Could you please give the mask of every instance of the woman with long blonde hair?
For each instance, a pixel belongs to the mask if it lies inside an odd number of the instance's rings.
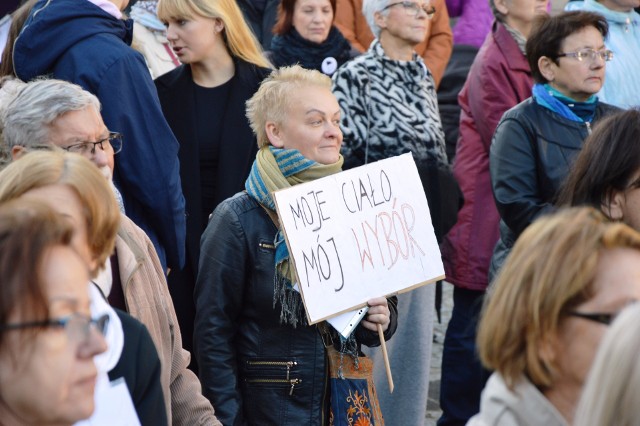
[[[181,178],[187,213],[187,260],[184,269],[172,271],[168,278],[169,286],[175,305],[186,349],[191,350],[194,312],[193,291],[198,265],[200,237],[206,226],[209,215],[219,203],[242,189],[257,151],[256,141],[245,115],[245,103],[256,91],[260,83],[270,71],[270,65],[263,55],[260,46],[245,21],[239,8],[234,0],[159,0],[157,12],[159,18],[167,27],[167,38],[175,54],[183,65],[155,80],[164,114],[180,145]]]

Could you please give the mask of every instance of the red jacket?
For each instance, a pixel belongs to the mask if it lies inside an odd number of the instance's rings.
[[[493,134],[504,112],[531,96],[533,82],[527,61],[513,38],[502,24],[494,22],[492,30],[477,54],[459,98],[461,110],[459,139],[453,169],[465,199],[463,207],[458,214],[458,221],[442,242],[442,252],[447,280],[459,287],[475,290],[484,290],[488,283],[488,268],[494,247],[499,237],[498,224],[500,218],[493,199],[489,169],[489,150]]]

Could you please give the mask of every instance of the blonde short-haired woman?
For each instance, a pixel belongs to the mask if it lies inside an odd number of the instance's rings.
[[[340,109],[330,89],[330,79],[318,72],[295,66],[274,70],[247,104],[247,114],[261,145],[246,184],[246,190],[222,202],[215,211],[203,235],[200,267],[194,295],[196,300],[195,355],[198,360],[203,392],[211,401],[222,424],[327,425],[329,417],[329,381],[326,351],[319,328],[307,324],[300,294],[293,289],[293,272],[289,262],[289,253],[282,234],[277,227],[273,191],[340,172],[342,165],[340,119]],[[396,330],[396,299],[382,297],[369,300],[370,309],[347,345],[353,356],[362,345],[378,345],[376,326],[381,325],[388,339]],[[341,350],[339,339],[334,335],[333,340]]]

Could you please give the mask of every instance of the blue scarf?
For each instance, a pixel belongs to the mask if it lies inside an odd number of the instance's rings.
[[[567,119],[577,122],[589,122],[593,119],[598,102],[597,96],[593,95],[585,102],[578,102],[566,96],[548,84],[535,84],[532,91],[535,102]]]
[[[318,163],[303,156],[298,150],[290,149],[280,149],[272,146],[260,148],[252,167],[250,174],[245,184],[245,188],[248,194],[259,203],[270,210],[275,214],[276,207],[272,195],[274,191],[310,181],[339,172],[343,163],[343,159],[341,155],[336,163],[328,165]],[[281,301],[282,307],[280,319],[284,323],[289,323],[295,327],[299,321],[306,324],[306,317],[300,296],[297,291],[293,290],[293,283],[295,275],[289,261],[290,254],[281,227],[279,226],[274,240],[275,252],[274,307],[277,301]]]

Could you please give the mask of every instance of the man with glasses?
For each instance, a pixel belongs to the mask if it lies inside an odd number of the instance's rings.
[[[96,96],[102,105],[102,117],[110,130],[122,133],[128,142],[114,171],[114,182],[122,194],[129,217],[148,234],[155,247],[164,269],[182,267],[185,261],[186,247],[185,243],[186,233],[185,203],[180,179],[178,155],[179,145],[164,117],[152,79],[142,55],[130,47],[133,34],[133,23],[122,14],[130,0],[37,0],[14,44],[13,59],[15,75],[24,81],[47,75],[77,84]]]
[[[164,274],[152,244],[144,232],[122,214],[116,242],[115,253],[95,281],[112,306],[128,312],[147,326],[158,352],[161,362],[161,382],[169,420],[175,425],[207,424],[219,425],[210,403],[201,393],[201,385],[194,373],[187,369],[191,355],[182,348],[182,341],[173,304],[169,294]],[[122,136],[107,129],[100,115],[100,103],[96,97],[79,86],[64,81],[50,79],[24,83],[15,80],[5,81],[2,91],[14,93],[5,96],[0,115],[3,127],[3,138],[14,160],[33,150],[58,148],[85,156],[97,166],[105,177],[110,180],[114,166],[114,155],[122,150]]]
[[[601,101],[626,109],[640,105],[640,81],[637,77],[637,73],[640,68],[640,15],[633,9],[640,6],[640,0],[586,0],[582,1],[570,1],[566,7],[567,11],[578,10],[594,12],[604,16],[609,26],[609,32],[606,41],[606,47],[615,53],[615,58],[607,64],[605,81],[603,87],[598,94]],[[604,60],[610,60],[603,57]]]

